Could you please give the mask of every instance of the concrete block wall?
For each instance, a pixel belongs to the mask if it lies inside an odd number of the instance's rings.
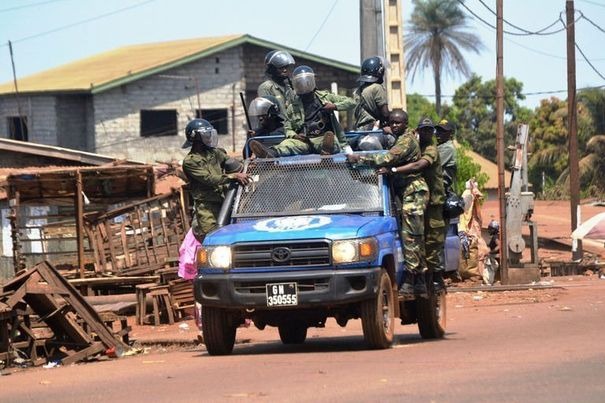
[[[57,145],[62,147],[87,151],[89,149],[88,142],[89,135],[87,131],[89,126],[88,119],[92,120],[92,116],[88,114],[88,105],[92,103],[92,95],[65,95],[56,97],[57,131]]]
[[[57,126],[56,97],[51,95],[20,95],[21,112],[27,117],[28,129],[28,141],[48,145],[58,145],[57,134]],[[14,95],[0,95],[0,137],[5,138],[9,138],[8,125],[8,117],[18,116],[18,105]]]
[[[134,82],[93,95],[95,146],[95,152],[120,158],[126,158],[145,162],[166,161],[174,159],[181,160],[188,151],[180,148],[184,140],[184,130],[189,120],[195,117],[195,111],[198,107],[195,81],[186,77],[197,77],[199,85],[201,109],[228,109],[228,135],[220,135],[219,146],[230,152],[240,153],[245,140],[245,116],[239,106],[239,92],[245,89],[243,74],[242,47],[236,47],[216,54]],[[178,136],[140,137],[140,110],[176,109]],[[232,118],[232,104],[236,104],[234,120]],[[233,142],[233,125],[235,129],[235,148]]]

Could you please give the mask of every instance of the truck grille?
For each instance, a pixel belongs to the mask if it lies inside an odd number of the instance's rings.
[[[283,242],[267,244],[237,244],[233,250],[233,268],[276,267],[322,266],[330,265],[330,243],[327,241],[310,241],[308,242]]]
[[[321,291],[329,289],[329,278],[317,278],[319,279],[297,280],[297,288],[299,293],[318,291]],[[249,281],[247,282],[235,282],[234,287],[236,292],[244,294],[266,294],[266,286],[267,282],[263,281]]]

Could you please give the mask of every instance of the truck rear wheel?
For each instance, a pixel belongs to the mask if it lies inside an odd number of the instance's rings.
[[[376,297],[361,304],[361,318],[364,337],[366,341],[372,349],[384,349],[389,348],[392,344],[394,336],[394,295],[391,283],[390,278],[384,269],[380,273],[377,296]]]
[[[307,332],[307,326],[299,323],[293,322],[289,322],[279,326],[278,327],[280,338],[283,344],[302,344],[306,340]]]
[[[435,293],[431,276],[427,274],[427,283],[429,290],[429,298],[417,298],[415,302],[416,306],[418,326],[421,337],[425,339],[432,339],[441,338],[445,335],[447,306],[446,301],[446,293],[442,292],[438,294]]]
[[[202,328],[205,346],[210,355],[226,355],[231,354],[235,342],[236,326],[233,322],[232,318],[226,310],[213,307],[202,306]]]

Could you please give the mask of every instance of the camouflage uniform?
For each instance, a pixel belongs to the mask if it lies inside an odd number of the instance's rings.
[[[388,104],[386,90],[382,84],[374,83],[363,87],[362,91],[356,90],[354,96],[356,102],[356,106],[354,110],[355,123],[354,126],[357,130],[372,130],[376,121],[380,119],[382,107]]]
[[[236,180],[235,174],[224,174],[223,169],[224,163],[228,158],[225,150],[217,148],[206,148],[200,152],[196,152],[190,151],[183,161],[183,170],[189,181],[188,187],[191,195],[194,201],[194,215],[192,223],[192,231],[197,239],[202,242],[206,234],[215,229],[217,225],[217,219],[224,197],[223,193],[224,185],[231,181]]]
[[[428,144],[422,150],[421,159],[425,159],[430,165],[422,171],[422,175],[425,180],[430,191],[429,200],[425,216],[425,238],[426,258],[428,269],[434,271],[444,271],[444,253],[445,231],[445,223],[443,217],[443,205],[445,201],[445,195],[443,177],[443,173],[437,146],[433,144]]]
[[[276,98],[279,104],[280,111],[285,111],[287,107],[293,102],[296,97],[296,95],[290,85],[289,80],[284,80],[284,84],[282,85],[271,79],[268,79],[260,84],[257,91],[257,96],[259,97],[272,96]]]
[[[438,145],[437,148],[439,152],[441,164],[443,172],[443,179],[445,183],[445,189],[451,191],[456,179],[456,151],[452,139]]]
[[[293,138],[296,134],[304,132],[305,118],[305,109],[301,99],[297,96],[291,104],[286,108],[286,120],[284,126],[286,133],[286,139],[272,148],[281,156],[297,155],[313,153],[320,153],[324,132],[317,136],[308,138],[309,142],[304,142]],[[335,94],[325,91],[315,90],[314,94],[317,100],[323,104],[327,102],[334,103],[339,111],[350,110],[355,106],[354,100],[348,97]],[[342,128],[333,113],[329,113],[330,124],[337,140],[335,147],[339,150],[347,145],[346,137]]]
[[[392,181],[395,192],[401,199],[402,205],[401,235],[404,246],[404,257],[407,270],[416,274],[425,271],[424,262],[424,214],[429,195],[427,184],[420,173],[406,174],[395,174]],[[378,167],[396,167],[417,161],[421,154],[420,148],[413,131],[408,130],[405,134],[399,136],[394,146],[386,154],[369,154],[360,156],[360,161]]]

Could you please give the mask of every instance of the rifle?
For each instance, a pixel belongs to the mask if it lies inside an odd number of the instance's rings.
[[[243,92],[240,92],[240,97],[245,114],[246,119],[248,127],[249,130],[247,132],[246,137],[247,141],[250,137],[249,131],[252,130],[251,123],[249,116],[248,111],[245,100]]]

